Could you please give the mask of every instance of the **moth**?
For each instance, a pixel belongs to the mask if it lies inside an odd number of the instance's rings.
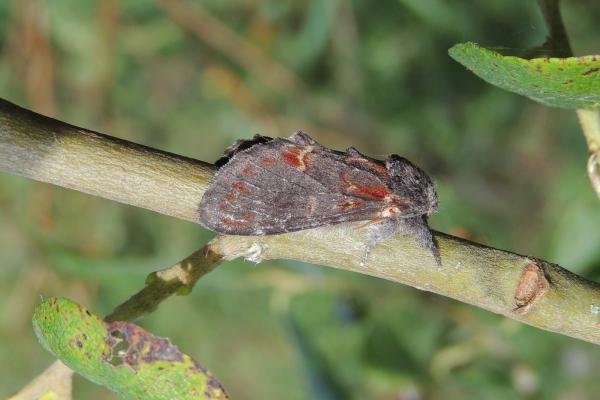
[[[355,221],[365,221],[369,233],[363,260],[363,265],[377,244],[395,234],[410,234],[419,245],[431,253],[437,264],[442,265],[439,252],[427,223],[428,217],[438,209],[438,198],[431,179],[424,171],[403,157],[393,154],[384,161],[367,157],[352,147],[342,152],[323,147],[304,132],[298,131],[288,138],[273,138],[257,135],[252,139],[238,141],[226,150],[222,158],[216,162],[218,170],[201,200],[199,207],[199,222],[207,228],[220,233],[234,235],[265,235],[278,234]]]

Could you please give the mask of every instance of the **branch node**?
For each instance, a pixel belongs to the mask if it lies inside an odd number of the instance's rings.
[[[549,289],[550,285],[541,266],[532,261],[523,268],[516,287],[514,298],[516,307],[513,311],[518,314],[523,315],[528,313],[532,305],[545,295]]]

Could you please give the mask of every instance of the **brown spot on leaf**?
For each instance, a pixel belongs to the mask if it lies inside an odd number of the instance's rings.
[[[113,349],[112,358],[117,357],[121,358],[122,362],[136,370],[138,370],[141,364],[159,361],[168,361],[183,362],[183,355],[176,346],[172,345],[168,339],[157,337],[147,332],[139,326],[125,322],[115,322],[106,325],[110,336],[109,344]],[[117,353],[113,350],[121,346],[121,350]]]
[[[600,67],[593,67],[595,68],[591,68],[581,74],[584,76],[586,76],[591,74],[600,71]]]
[[[106,340],[111,349],[111,354],[107,361],[116,366],[124,364],[137,371],[146,364],[151,364],[159,361],[164,362],[183,363],[190,364],[185,368],[186,373],[202,373],[206,378],[206,385],[204,389],[205,398],[211,398],[225,399],[229,398],[223,387],[209,371],[194,360],[185,355],[174,345],[168,339],[155,336],[134,324],[126,322],[114,322],[105,325],[109,334]],[[164,371],[165,367],[160,365],[157,369]]]
[[[75,346],[80,349],[83,348],[83,344],[80,338],[81,337],[76,337],[70,341],[70,345],[73,346]]]
[[[528,312],[532,305],[540,299],[548,290],[550,286],[542,268],[534,262],[531,262],[523,268],[516,287],[514,296],[516,308],[513,310],[518,314],[524,315]]]

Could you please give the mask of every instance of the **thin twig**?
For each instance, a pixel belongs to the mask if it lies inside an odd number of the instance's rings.
[[[72,379],[73,371],[61,362],[57,360],[39,375],[30,382],[16,394],[7,400],[54,399],[59,400],[70,400],[72,392]]]
[[[213,251],[209,243],[178,263],[166,269],[152,273],[148,277],[144,288],[122,304],[116,307],[112,313],[105,317],[105,322],[124,321],[131,321],[147,313],[153,312],[160,303],[175,293],[186,293],[191,290],[197,281],[204,275],[219,265],[222,259],[221,255]]]
[[[294,259],[380,277],[457,299],[540,328],[600,344],[600,285],[578,276],[556,265],[434,232],[441,254],[442,266],[438,268],[433,257],[419,247],[408,237],[396,237],[378,246],[366,267],[360,266],[366,232],[354,225],[339,225],[286,234],[260,237],[222,237],[211,244],[211,250],[225,259],[242,256],[254,261],[278,258]],[[0,104],[0,168],[35,179],[113,199],[191,221],[197,221],[197,206],[210,180],[213,170],[208,164],[174,155],[77,128],[39,115],[2,100]]]
[[[568,57],[572,56],[571,46],[562,19],[560,11],[560,0],[538,0],[538,5],[540,8],[549,31],[548,37],[545,44],[543,45],[543,49],[546,54],[555,57]]]

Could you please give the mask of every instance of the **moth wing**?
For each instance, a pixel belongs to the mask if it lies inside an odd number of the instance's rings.
[[[232,192],[220,191],[214,191],[205,193],[206,202],[200,209],[200,219],[204,225],[212,230],[222,233],[240,235],[254,235],[275,234],[302,230],[351,221],[357,221],[374,219],[379,209],[377,203],[358,203],[352,198],[341,195],[297,196],[290,200],[284,196],[270,196],[266,199],[263,193],[250,191],[232,201],[222,201]],[[217,208],[217,212],[209,210]]]
[[[341,159],[331,156],[330,151],[319,146],[299,146],[285,139],[275,139],[266,143],[254,146],[236,154],[216,174],[213,182],[202,198],[199,209],[200,221],[207,227],[218,232],[231,234],[250,235],[273,234],[294,231],[343,222],[374,219],[381,208],[381,202],[377,199],[360,197],[343,191],[340,182],[339,170],[346,168]]]

